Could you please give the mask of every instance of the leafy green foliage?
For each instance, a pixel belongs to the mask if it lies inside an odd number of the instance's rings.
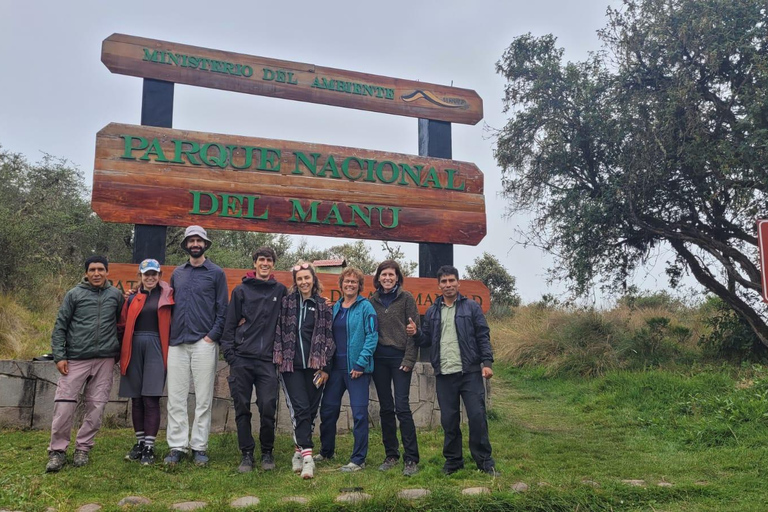
[[[746,321],[738,315],[720,299],[716,297],[709,297],[707,301],[702,308],[706,315],[705,323],[710,327],[710,331],[700,337],[699,344],[704,355],[711,358],[728,360],[736,362],[749,361],[765,361],[768,357],[768,349],[759,339]]]
[[[624,288],[636,269],[657,253],[670,247],[676,255],[666,271],[673,286],[687,273],[736,312],[764,344],[768,344],[768,326],[758,296],[761,286],[756,260],[755,217],[765,216],[768,202],[768,146],[764,145],[768,130],[768,12],[762,0],[623,0],[621,8],[608,8],[606,27],[599,32],[604,48],[581,62],[563,62],[563,52],[552,35],[534,37],[529,34],[516,37],[497,64],[497,71],[506,78],[505,111],[511,113],[507,125],[497,133],[496,157],[503,170],[503,188],[510,201],[509,213],[525,211],[534,213],[524,241],[545,248],[558,258],[553,274],[569,281],[575,294],[584,294],[598,280],[613,291]]]
[[[466,267],[467,276],[471,279],[483,282],[490,291],[491,303],[490,314],[496,316],[505,316],[511,313],[511,309],[520,305],[521,299],[516,290],[516,280],[499,261],[496,257],[485,251],[482,256],[475,259],[472,265]]]

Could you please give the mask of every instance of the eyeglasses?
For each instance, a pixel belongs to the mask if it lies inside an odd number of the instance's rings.
[[[310,263],[305,263],[295,265],[292,270],[295,272],[297,272],[303,269],[309,269],[310,267]]]

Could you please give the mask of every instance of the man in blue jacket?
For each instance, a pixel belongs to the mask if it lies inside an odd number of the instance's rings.
[[[437,272],[438,286],[442,293],[427,311],[416,339],[420,346],[431,346],[430,359],[436,378],[436,388],[438,401],[441,411],[441,425],[445,433],[443,453],[446,460],[442,471],[448,475],[463,468],[462,437],[460,426],[460,396],[463,401],[469,424],[469,449],[478,469],[493,476],[497,475],[489,439],[485,403],[485,387],[483,379],[490,379],[493,375],[492,365],[493,355],[490,343],[490,330],[478,303],[461,295],[458,270],[454,266],[444,265]]]

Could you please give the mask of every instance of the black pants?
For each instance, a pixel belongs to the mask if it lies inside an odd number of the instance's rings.
[[[284,372],[280,374],[286,401],[294,430],[294,444],[303,449],[313,448],[312,435],[314,429],[313,425],[323,393],[323,386],[316,388],[312,380],[317,370],[311,369],[299,369],[292,372]]]
[[[411,377],[412,372],[405,372],[399,369],[402,359],[398,358],[375,358],[373,378],[380,404],[380,416],[383,442],[387,458],[399,458],[399,445],[397,437],[397,427],[396,418],[399,423],[403,446],[403,457],[405,461],[419,462],[419,453],[415,426],[409,403],[409,396]]]
[[[251,398],[254,387],[256,392],[256,403],[258,407],[260,419],[260,426],[259,439],[262,453],[273,452],[275,436],[275,420],[278,390],[278,381],[276,367],[272,362],[242,358],[237,358],[230,366],[230,375],[228,379],[231,394],[234,404],[239,448],[244,451],[254,451],[255,444],[251,429]]]
[[[445,460],[445,469],[457,469],[464,466],[462,451],[462,435],[460,427],[460,396],[467,413],[469,427],[469,446],[470,452],[478,468],[484,470],[494,467],[495,463],[492,456],[489,438],[485,404],[485,390],[483,378],[480,372],[436,375],[436,386],[437,396],[441,412],[441,425],[445,433],[443,453]]]

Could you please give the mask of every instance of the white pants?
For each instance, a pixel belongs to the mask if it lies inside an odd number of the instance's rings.
[[[214,386],[218,357],[218,344],[201,340],[195,343],[169,347],[168,358],[167,387],[168,394],[167,407],[167,441],[169,448],[181,450],[186,452],[188,447],[197,451],[206,451],[210,430]],[[195,398],[195,411],[190,440],[187,407],[190,384],[190,377],[193,381]]]

